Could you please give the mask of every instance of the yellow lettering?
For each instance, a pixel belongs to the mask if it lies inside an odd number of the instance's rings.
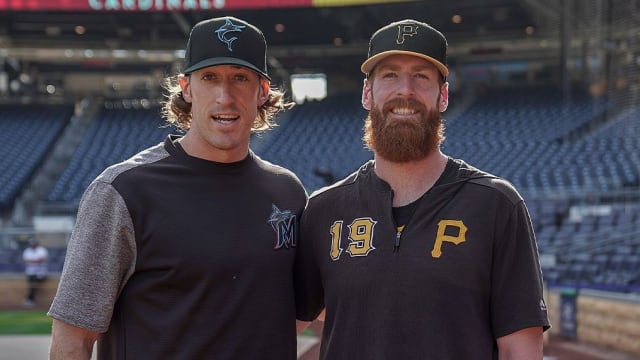
[[[351,257],[358,256],[366,256],[370,251],[376,249],[373,245],[373,230],[377,222],[369,218],[357,218],[348,226],[349,230],[349,244],[346,251]],[[338,260],[344,250],[341,246],[341,237],[343,222],[340,220],[333,223],[330,229],[331,239],[331,243],[330,256],[332,260]]]
[[[457,245],[467,240],[465,238],[467,228],[462,221],[458,220],[441,220],[438,224],[437,236],[436,237],[434,247],[431,252],[432,257],[438,258],[443,254],[441,249],[443,242],[450,242]],[[458,230],[458,236],[445,235],[447,227],[456,227]]]
[[[361,218],[353,221],[351,225],[349,225],[350,233],[350,243],[346,251],[352,256],[366,256],[369,252],[376,248],[372,245],[373,231],[376,222],[369,218]]]
[[[335,221],[331,227],[330,231],[332,239],[331,243],[330,256],[332,260],[338,260],[343,250],[340,246],[341,232],[343,221]]]

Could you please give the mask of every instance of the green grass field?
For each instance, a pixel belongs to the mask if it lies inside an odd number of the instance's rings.
[[[24,310],[22,311],[0,311],[0,335],[45,335],[51,333],[51,327],[52,319],[47,316],[45,310]]]

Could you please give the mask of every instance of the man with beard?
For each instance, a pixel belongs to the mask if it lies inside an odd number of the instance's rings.
[[[549,328],[536,243],[529,216],[523,200],[510,183],[443,154],[439,148],[445,136],[441,115],[448,105],[446,38],[426,23],[404,19],[381,28],[371,38],[368,57],[360,69],[365,75],[362,97],[362,106],[370,112],[365,124],[364,142],[374,153],[374,159],[346,178],[312,195],[301,219],[300,238],[296,262],[296,300],[298,319],[312,321],[324,310],[325,320],[320,353],[322,359],[517,359],[542,359],[543,331]]]

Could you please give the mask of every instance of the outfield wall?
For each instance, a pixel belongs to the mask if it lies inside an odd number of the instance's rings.
[[[621,294],[584,289],[559,289],[548,290],[548,302],[549,314],[553,326],[549,334],[575,339],[580,342],[588,343],[613,349],[627,353],[640,356],[640,294]]]
[[[23,304],[27,293],[27,283],[26,276],[22,274],[2,274],[0,277],[0,309],[17,309],[24,308]],[[57,289],[59,275],[54,275],[49,277],[46,281],[42,283],[39,291],[36,295],[35,308],[49,308]]]

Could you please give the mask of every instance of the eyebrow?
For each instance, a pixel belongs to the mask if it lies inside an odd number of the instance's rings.
[[[240,65],[230,64],[218,64],[220,65],[216,65],[209,67],[207,67],[206,70],[208,72],[216,72],[216,68],[227,67],[228,67],[235,70],[243,70],[252,71],[252,70],[246,67]]]
[[[432,70],[437,73],[438,71],[435,67],[435,66],[429,64],[425,64],[423,65],[415,65],[410,68],[411,71],[419,71]],[[398,71],[401,67],[401,65],[393,64],[383,64],[379,65],[379,70],[393,70]]]
[[[446,77],[432,64],[425,64],[423,65],[415,65],[410,68],[409,72],[417,72],[421,73],[426,72],[429,77],[438,78],[440,85],[446,81]],[[380,64],[374,68],[374,70],[367,74],[367,78],[371,78],[377,76],[382,72],[387,71],[399,71],[400,65],[396,64]]]

